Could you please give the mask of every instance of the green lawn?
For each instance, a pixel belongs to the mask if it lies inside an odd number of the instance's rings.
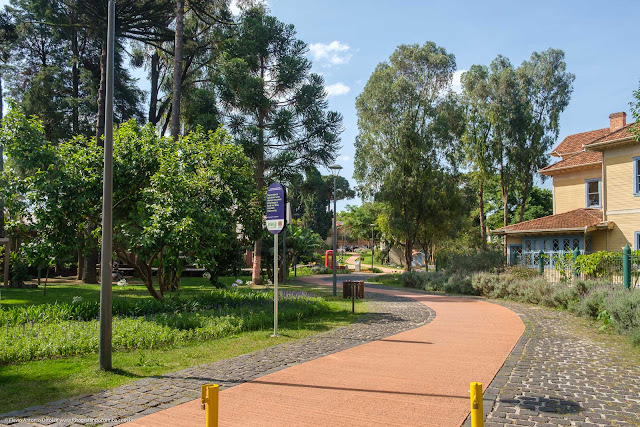
[[[0,288],[0,305],[5,306],[40,304],[47,304],[57,302],[72,302],[74,296],[80,296],[85,301],[100,301],[100,285],[84,284],[72,278],[62,278],[48,284],[45,296],[43,283],[38,289],[28,289]],[[127,278],[128,285],[124,287],[113,285],[113,300],[121,298],[134,299],[153,298],[139,279]],[[202,292],[206,292],[213,289],[208,280],[200,277],[188,277],[182,278],[179,291],[167,295],[173,295],[190,296]],[[221,277],[221,281],[229,285],[240,278],[244,283],[252,278],[248,276],[240,276],[236,277]]]
[[[181,347],[150,350],[136,350],[125,352],[115,352],[113,356],[114,372],[99,372],[97,354],[36,361],[0,366],[0,413],[7,412],[47,402],[118,386],[149,376],[159,375],[197,365],[232,357],[301,338],[349,324],[366,311],[366,302],[356,301],[356,314],[351,314],[351,301],[331,297],[329,288],[290,281],[279,289],[311,292],[327,298],[331,311],[305,320],[280,323],[280,338],[270,338],[271,330],[251,331],[211,341],[191,343]],[[66,301],[77,295],[97,299],[99,286],[93,285],[60,285],[52,285],[45,300],[41,294],[41,290],[13,290],[19,293],[11,295],[14,304],[36,303],[40,304],[52,301]],[[207,290],[206,281],[200,278],[186,278],[182,284],[182,292],[193,293]],[[152,298],[144,294],[145,289],[132,286],[125,289],[113,289],[119,297]],[[3,301],[7,289],[3,289]],[[26,296],[18,294],[28,291]]]
[[[369,280],[374,283],[387,286],[394,287],[398,287],[403,288],[403,283],[401,279],[401,274],[395,273],[389,273],[387,274],[383,274],[370,278]]]
[[[371,268],[371,261],[372,255],[371,251],[369,251],[362,254],[358,254],[360,255],[361,263],[362,268]],[[385,265],[381,264],[378,260],[374,259],[374,264],[373,262],[374,267],[395,268],[395,266]]]

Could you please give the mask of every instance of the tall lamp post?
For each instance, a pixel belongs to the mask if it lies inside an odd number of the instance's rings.
[[[337,267],[336,263],[337,241],[337,222],[336,224],[337,216],[336,206],[337,192],[337,177],[342,168],[339,164],[335,164],[328,167],[330,168],[334,179],[333,209],[333,234],[332,238],[333,244],[332,260],[333,274],[333,296],[335,297],[337,294]]]
[[[372,256],[371,267],[373,273],[374,263],[374,250],[375,252],[374,245],[374,230],[375,224],[371,223],[373,224],[370,224],[372,232],[371,233],[371,240]]]
[[[112,370],[112,239],[112,208],[113,186],[113,109],[114,75],[115,22],[115,0],[109,0],[108,7],[107,56],[106,90],[105,105],[104,155],[103,190],[102,225],[101,268],[100,307],[99,362],[100,368],[104,370]]]

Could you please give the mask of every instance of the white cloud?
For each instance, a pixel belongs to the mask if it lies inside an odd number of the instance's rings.
[[[462,93],[461,76],[464,73],[469,70],[458,70],[454,73],[453,78],[452,85],[451,89],[455,92],[458,93]]]
[[[346,94],[350,92],[350,87],[346,85],[341,82],[336,83],[331,85],[325,86],[325,90],[327,91],[328,96],[337,96]]]
[[[349,46],[338,41],[332,41],[330,44],[318,43],[311,44],[309,48],[314,60],[322,63],[326,66],[331,66],[344,64],[349,62],[352,56],[350,47]]]

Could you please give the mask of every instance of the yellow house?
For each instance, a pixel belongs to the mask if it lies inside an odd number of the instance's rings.
[[[538,172],[553,178],[553,215],[511,225],[494,230],[492,234],[505,236],[508,249],[508,259],[511,264],[521,255],[524,264],[533,266],[538,264],[538,255],[541,250],[550,257],[577,249],[582,253],[601,251],[619,251],[627,244],[634,250],[640,249],[640,143],[634,137],[632,130],[633,124],[626,124],[626,112],[610,114],[610,127],[567,136],[550,154],[561,159]]]

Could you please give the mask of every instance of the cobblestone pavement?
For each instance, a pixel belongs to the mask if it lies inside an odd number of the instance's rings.
[[[640,366],[634,364],[624,357],[579,333],[581,326],[573,326],[577,320],[569,313],[513,303],[500,303],[520,315],[526,325],[526,330],[504,365],[485,392],[486,426],[520,425],[525,426],[636,426],[640,425]]]
[[[433,311],[419,302],[406,298],[367,292],[365,296],[369,301],[369,313],[351,325],[313,336],[237,357],[156,377],[144,379],[131,384],[93,394],[79,396],[0,415],[0,426],[48,425],[59,426],[94,425],[114,425],[162,410],[200,397],[200,386],[209,383],[217,383],[224,387],[231,387],[281,369],[418,327],[431,321],[436,316]],[[26,423],[27,419],[35,421]]]

